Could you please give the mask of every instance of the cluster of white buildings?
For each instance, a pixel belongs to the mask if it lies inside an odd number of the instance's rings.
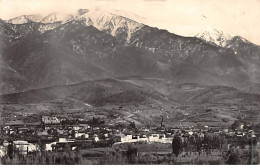
[[[7,155],[8,147],[11,144],[12,144],[13,152],[25,155],[29,153],[29,152],[33,152],[41,150],[40,149],[38,144],[33,144],[26,141],[19,141],[21,140],[14,141],[11,143],[7,141],[6,140],[4,141],[2,146],[0,146],[0,157],[2,157],[6,155]]]
[[[42,116],[42,122],[45,124],[60,124],[61,123],[60,119],[56,118],[58,117],[46,116]]]
[[[172,136],[166,137],[166,135],[164,134],[149,134],[148,136],[146,135],[135,135],[137,136],[130,134],[126,134],[128,135],[123,134],[119,134],[116,136],[120,136],[121,140],[122,141],[117,143],[124,143],[141,142],[146,142],[150,143],[154,142],[163,143],[172,143],[173,138]]]

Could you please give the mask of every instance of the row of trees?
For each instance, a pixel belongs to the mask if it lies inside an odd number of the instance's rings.
[[[210,154],[210,150],[213,149],[221,149],[225,143],[225,140],[223,136],[209,136],[205,135],[204,137],[195,136],[191,136],[186,138],[185,139],[179,136],[175,135],[172,142],[172,153],[175,154],[176,157],[178,157],[180,153],[181,153],[184,151],[188,153],[189,152],[198,152],[200,156],[201,152],[201,151],[203,148],[206,152],[206,154]]]
[[[200,137],[192,136],[184,140],[181,136],[176,136],[173,138],[172,145],[172,152],[177,158],[183,151],[190,152],[194,152],[194,151],[199,153],[200,156],[202,149],[205,150],[205,151],[208,156],[211,152],[211,149],[218,149],[221,153],[226,152],[226,153],[223,157],[223,163],[228,164],[234,165],[235,164],[255,164],[259,163],[259,155],[257,151],[256,150],[257,145],[257,141],[256,139],[252,139],[246,140],[242,138],[241,139],[237,139],[236,143],[232,145],[229,149],[227,143],[227,141],[224,136],[208,136]],[[240,146],[244,146],[247,145],[250,147],[248,149],[244,149]],[[239,148],[240,150],[237,149]],[[243,152],[238,152],[241,151]]]

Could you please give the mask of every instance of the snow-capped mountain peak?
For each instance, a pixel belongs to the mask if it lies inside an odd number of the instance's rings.
[[[131,34],[142,27],[143,27],[143,24],[142,24],[130,19],[118,14],[113,13],[113,11],[101,10],[103,9],[96,8],[98,9],[90,10],[86,11],[85,13],[79,16],[78,17],[77,19],[85,21],[86,25],[91,25],[102,31],[105,31],[109,33],[113,36],[118,36],[116,35],[123,32],[121,31],[125,31],[126,32],[127,40],[129,40],[131,36]]]
[[[109,8],[96,8],[95,11],[102,11],[115,15],[121,16],[135,21],[139,23],[145,23],[147,22],[145,18],[134,13],[128,11],[122,10],[117,10]]]
[[[143,27],[143,24],[138,22],[144,18],[138,16],[134,14],[130,14],[129,12],[115,10],[105,9],[95,8],[97,9],[80,9],[75,12],[76,13],[68,14],[52,13],[45,16],[31,15],[26,15],[11,19],[5,22],[16,24],[22,24],[30,22],[37,22],[46,24],[41,26],[39,31],[44,32],[52,29],[56,27],[61,23],[62,24],[73,20],[77,20],[84,21],[87,27],[91,25],[102,31],[104,31],[112,35],[112,36],[123,35],[123,39],[128,41],[133,33],[137,30]]]
[[[30,22],[39,22],[42,18],[42,16],[40,15],[21,15],[23,16],[16,17],[6,21],[7,23],[18,24],[24,24]]]
[[[72,15],[59,14],[57,13],[52,13],[42,18],[39,22],[44,23],[52,23],[59,22],[61,21],[62,23],[70,21],[74,19],[76,17]]]
[[[205,28],[207,29],[197,34],[195,37],[199,38],[206,41],[206,42],[210,42],[210,43],[218,46],[225,47],[227,45],[227,41],[231,40],[235,35],[234,35],[231,33],[226,33],[219,29],[214,29],[216,28],[207,27],[209,28]]]

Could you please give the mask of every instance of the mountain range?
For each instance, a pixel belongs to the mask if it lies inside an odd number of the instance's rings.
[[[71,84],[91,79],[108,77],[129,76],[145,76],[156,77],[180,81],[212,85],[220,85],[233,86],[242,89],[259,83],[259,68],[260,47],[249,42],[241,37],[236,36],[232,37],[230,36],[224,37],[222,32],[218,34],[218,43],[212,39],[210,33],[205,33],[195,37],[183,37],[166,31],[151,27],[119,15],[97,9],[93,10],[81,9],[74,15],[61,15],[53,13],[45,16],[32,15],[22,16],[1,22],[1,40],[3,44],[1,50],[3,69],[1,77],[9,76],[10,80],[2,80],[1,87],[1,93],[6,93],[34,88],[45,87],[56,85]],[[27,87],[15,86],[16,79],[22,80]]]
[[[59,99],[71,99],[91,104],[96,107],[121,104],[149,106],[149,104],[156,104],[161,107],[166,107],[170,111],[175,111],[174,116],[176,115],[176,107],[196,104],[203,106],[216,103],[225,104],[238,104],[244,101],[248,103],[250,94],[245,92],[260,93],[260,47],[239,36],[230,35],[215,29],[209,29],[193,37],[185,37],[141,23],[142,19],[135,15],[120,15],[120,12],[111,11],[80,9],[76,14],[64,15],[52,13],[45,16],[35,15],[26,15],[7,20],[0,20],[0,82],[1,103],[37,103]],[[251,94],[255,101],[259,101],[259,95]],[[185,111],[180,110],[181,115],[185,114]],[[120,78],[126,78],[123,82]],[[165,83],[161,81],[170,81]]]

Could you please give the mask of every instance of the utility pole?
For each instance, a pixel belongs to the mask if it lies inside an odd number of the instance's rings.
[[[163,117],[161,117],[161,128],[163,128]]]

